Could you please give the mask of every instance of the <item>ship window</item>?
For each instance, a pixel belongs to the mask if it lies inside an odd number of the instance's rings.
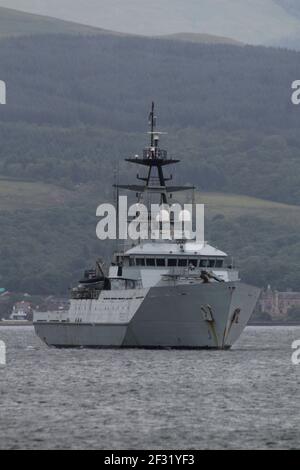
[[[186,259],[179,259],[178,262],[178,266],[182,267],[186,267],[188,263],[188,260]]]
[[[130,290],[131,289],[135,289],[135,281],[133,280],[126,280],[126,289]]]
[[[200,267],[207,267],[208,264],[208,260],[202,260],[204,259],[200,260]]]
[[[165,265],[165,259],[156,259],[156,265],[159,267],[164,267]]]
[[[223,260],[216,260],[216,267],[218,268],[222,268],[223,266]]]
[[[176,267],[177,265],[177,259],[171,258],[169,259],[168,260],[168,266],[171,267]]]
[[[136,261],[136,265],[139,266],[145,266],[145,260],[141,258],[137,258]]]
[[[129,261],[129,266],[134,266],[135,264],[134,260],[135,261],[133,258],[130,258]]]
[[[210,259],[208,262],[208,266],[211,268],[215,267],[215,260],[214,259]]]
[[[112,290],[124,290],[126,287],[126,281],[122,279],[111,279],[111,284]]]
[[[197,267],[198,265],[198,260],[196,259],[190,259],[189,262],[189,266],[192,266]]]
[[[146,265],[149,266],[155,266],[155,259],[149,258],[147,258],[146,261]]]

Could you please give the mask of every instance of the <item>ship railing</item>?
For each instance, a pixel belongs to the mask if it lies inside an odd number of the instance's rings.
[[[82,290],[74,289],[71,293],[71,298],[74,300],[97,300],[99,297],[101,291],[97,289],[86,289]]]
[[[149,159],[153,158],[153,156],[158,159],[164,160],[168,159],[168,153],[166,150],[160,149],[155,149],[155,152],[148,148],[147,148],[143,150],[143,158],[145,159]]]
[[[152,186],[160,186],[160,181],[159,177],[152,176],[154,177],[150,177],[149,180],[149,185]]]

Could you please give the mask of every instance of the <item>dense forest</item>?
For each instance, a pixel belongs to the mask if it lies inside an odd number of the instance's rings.
[[[0,178],[15,181],[19,180],[54,185],[75,193],[82,187],[82,199],[64,203],[59,207],[33,209],[20,207],[14,210],[0,203],[1,249],[1,283],[11,289],[37,293],[64,292],[82,269],[100,253],[107,256],[108,252],[95,237],[95,211],[99,201],[111,198],[115,163],[132,154],[139,153],[145,144],[148,108],[153,98],[157,103],[160,127],[168,133],[163,142],[173,156],[181,158],[183,164],[173,173],[181,183],[193,183],[201,190],[236,195],[237,200],[245,195],[295,206],[300,206],[300,108],[291,104],[291,82],[300,78],[299,52],[261,47],[193,44],[188,42],[104,35],[95,37],[52,35],[38,37],[3,39],[0,43],[0,78],[6,81],[8,105],[0,107]],[[280,217],[265,222],[265,215],[254,211],[244,216],[233,213],[209,218],[206,235],[221,247],[234,253],[246,279],[262,286],[270,283],[277,287],[300,289],[300,231],[293,214],[287,219],[284,205]],[[125,181],[135,176],[134,169],[122,165],[120,171]],[[0,189],[0,197],[6,199]]]
[[[300,203],[299,108],[291,104],[291,83],[299,77],[299,53],[289,51],[255,47],[242,47],[215,45],[202,45],[173,41],[111,36],[91,37],[74,37],[54,35],[45,37],[2,40],[0,48],[0,77],[8,83],[8,105],[0,108],[0,173],[5,175],[60,182],[68,179],[76,183],[92,178],[98,181],[99,175],[111,160],[137,150],[142,143],[141,133],[145,132],[149,104],[153,98],[157,101],[161,126],[170,132],[166,143],[173,154],[181,154],[185,162],[184,179],[200,178],[199,185],[205,189],[214,189],[252,195],[290,203]],[[94,171],[97,159],[99,168]]]

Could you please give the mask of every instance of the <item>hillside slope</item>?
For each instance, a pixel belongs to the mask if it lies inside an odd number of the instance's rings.
[[[299,36],[300,26],[300,20],[295,14],[295,0],[265,0],[188,0],[184,2],[180,0],[125,0],[75,0],[38,0],[0,0],[0,5],[6,6],[36,13],[48,15],[111,30],[132,34],[151,35],[173,34],[182,32],[208,34],[232,38],[249,44],[270,44],[283,38]]]
[[[41,16],[18,11],[11,9],[0,7],[0,38],[19,36],[30,35],[61,34],[82,34],[86,35],[93,34],[106,34],[105,30],[61,20],[45,16]]]
[[[201,189],[243,194],[293,204],[300,204],[299,109],[291,104],[291,77],[297,76],[300,54],[273,49],[216,45],[202,45],[185,42],[106,35],[99,37],[73,37],[52,35],[43,37],[2,40],[0,50],[1,78],[8,83],[7,105],[0,108],[0,175],[22,177],[75,184],[99,180],[105,188],[107,184],[103,176],[111,161],[119,158],[125,153],[136,152],[143,142],[149,104],[155,97],[160,118],[160,127],[170,131],[165,141],[171,153],[186,158],[180,177],[188,182],[195,180]]]
[[[300,207],[277,204],[252,198],[218,194],[200,194],[198,200],[206,205],[206,220],[205,231],[207,240],[212,241],[214,245],[226,251],[233,256],[234,262],[240,269],[241,274],[244,280],[261,287],[270,284],[279,290],[292,289],[299,292],[300,282],[300,271],[299,267],[300,251]]]
[[[220,44],[235,45],[240,46],[244,44],[239,41],[233,39],[220,36],[215,36],[210,34],[182,33],[177,33],[175,34],[158,36],[158,38],[179,41],[185,41],[194,43],[211,44]]]
[[[115,166],[117,161],[141,151],[145,144],[149,106],[153,98],[157,101],[160,129],[168,131],[162,142],[172,156],[181,158],[182,164],[173,172],[177,183],[194,183],[208,202],[206,237],[216,245],[234,255],[246,280],[260,286],[271,283],[275,287],[300,289],[300,244],[299,209],[290,206],[300,206],[300,159],[299,108],[290,104],[291,78],[298,74],[299,53],[258,47],[196,44],[188,42],[105,35],[91,37],[51,34],[46,36],[5,39],[0,40],[0,76],[8,84],[8,105],[0,107],[0,224],[1,228],[0,269],[2,284],[10,289],[42,293],[66,293],[69,285],[80,277],[82,269],[92,263],[99,254],[108,255],[113,246],[96,240],[96,208],[100,202],[111,200]],[[135,177],[134,169],[120,164],[120,174],[125,182]],[[4,179],[15,178],[10,183]]]
[[[98,221],[95,214],[97,204],[101,202],[99,198],[99,190],[95,185],[93,191],[88,187],[70,191],[48,184],[8,181],[0,181],[0,222],[1,226],[0,265],[0,280],[8,289],[39,294],[44,293],[67,294],[69,286],[77,281],[85,267],[93,266],[96,256],[102,256],[108,260],[116,244],[97,240],[95,230]],[[264,286],[270,283],[279,289],[292,288],[297,290],[300,282],[299,262],[300,250],[300,207],[290,206],[252,198],[218,193],[201,193],[196,196],[198,201],[205,204],[206,223],[205,228],[206,239],[233,256],[235,262],[240,268],[244,280],[259,286]]]
[[[51,17],[32,14],[7,8],[0,7],[0,38],[5,38],[21,36],[34,35],[60,34],[87,35],[101,35],[105,34],[123,36],[127,34],[107,30],[68,21],[65,21]],[[241,45],[242,43],[229,38],[203,34],[178,33],[173,35],[163,35],[157,38],[178,40],[198,43],[217,44],[222,44]]]

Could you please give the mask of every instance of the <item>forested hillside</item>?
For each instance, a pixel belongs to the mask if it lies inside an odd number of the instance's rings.
[[[31,196],[26,197],[26,212],[20,204],[19,210],[4,202],[1,207],[1,265],[2,283],[23,290],[50,292],[59,289],[62,293],[87,262],[107,250],[95,237],[96,218],[95,211],[98,203],[111,197],[115,162],[131,154],[140,152],[146,139],[147,114],[152,98],[156,101],[162,129],[169,131],[163,142],[173,155],[182,159],[181,167],[173,172],[182,183],[193,183],[202,191],[216,191],[242,198],[246,195],[296,206],[300,206],[300,109],[291,104],[291,82],[299,77],[299,53],[260,47],[194,44],[187,42],[108,35],[97,37],[50,35],[46,36],[6,39],[0,41],[0,78],[7,81],[8,105],[0,107],[0,174],[2,178],[26,181],[46,186],[46,193],[51,186],[63,198],[63,202],[50,199],[50,205],[27,207]],[[220,210],[216,219],[209,218],[207,233],[220,247],[234,252],[247,280],[262,286],[269,282],[279,287],[299,288],[300,232],[296,221],[298,214],[282,206],[276,217],[266,222],[265,215],[271,208],[267,205],[264,213],[254,208],[243,216],[230,211],[222,219]],[[124,179],[135,176],[134,169],[121,166],[121,173]],[[33,190],[33,201],[37,196]]]
[[[161,127],[170,131],[166,141],[173,154],[183,154],[185,161],[183,177],[188,180],[196,177],[201,188],[247,194],[294,204],[300,203],[299,108],[291,104],[291,82],[298,77],[300,54],[276,49],[193,44],[170,41],[109,36],[93,37],[52,36],[4,40],[0,44],[0,75],[7,83],[8,105],[0,108],[0,135],[2,144],[0,150],[0,174],[61,182],[67,179],[74,183],[84,182],[88,178],[99,180],[99,175],[112,159],[136,150],[142,143],[149,104],[155,98],[159,110]]]

